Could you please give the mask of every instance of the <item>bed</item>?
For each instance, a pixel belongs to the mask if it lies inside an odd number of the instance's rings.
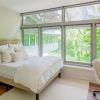
[[[37,57],[31,56],[28,58],[28,60],[21,61],[17,62],[14,63],[14,62],[9,63],[5,64],[7,63],[0,64],[0,82],[2,82],[12,86],[32,92],[36,94],[36,100],[39,100],[39,95],[42,90],[56,77],[59,75],[59,79],[60,78],[61,70],[63,66],[63,59],[56,57]],[[0,45],[9,43],[16,44],[21,42],[18,40],[0,40]],[[24,71],[26,71],[31,74],[25,74],[24,73],[27,73]],[[33,74],[34,77],[35,76],[33,79],[32,81],[31,79]],[[28,72],[27,69],[27,68],[29,69],[29,65],[31,70],[30,69]],[[31,69],[32,70],[35,72],[32,74],[32,73]],[[33,65],[36,67],[31,67]],[[39,71],[36,70],[39,69]],[[25,76],[26,80],[24,78]],[[21,76],[20,78],[18,77]],[[35,83],[34,85],[32,84]],[[23,74],[21,73],[23,72]],[[30,82],[31,80],[32,82]]]

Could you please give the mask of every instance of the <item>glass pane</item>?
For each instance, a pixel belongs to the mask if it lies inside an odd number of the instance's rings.
[[[99,19],[100,19],[100,4],[95,4],[91,5],[83,6],[79,7],[69,8],[65,10],[65,21],[72,21],[85,20]]]
[[[25,49],[28,55],[31,55],[38,56],[38,29],[24,29],[24,43]]]
[[[100,24],[97,25],[96,34],[96,54],[97,58],[100,58]]]
[[[91,26],[87,25],[85,27],[85,25],[83,26],[66,26],[66,60],[68,61],[83,62],[90,62],[91,60]]]
[[[43,37],[42,35],[43,39],[42,37],[43,47],[43,56],[48,56],[46,55],[51,56],[61,56],[61,28],[43,28],[42,31]]]
[[[26,25],[39,24],[46,23],[50,23],[61,22],[62,18],[62,14],[61,10],[56,10],[58,11],[53,11],[42,13],[38,13],[34,14],[26,15],[23,16],[23,24]]]

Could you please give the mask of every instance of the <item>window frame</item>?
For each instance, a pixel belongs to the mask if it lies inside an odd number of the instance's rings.
[[[29,12],[23,13],[21,13],[22,19],[22,23],[21,27],[22,33],[22,43],[23,41],[23,29],[32,28],[38,28],[39,38],[39,43],[38,41],[39,45],[38,45],[39,47],[38,48],[39,56],[42,56],[43,52],[42,36],[42,29],[40,28],[51,27],[61,27],[61,56],[64,60],[64,63],[67,64],[77,66],[75,65],[82,67],[80,66],[84,66],[88,67],[92,66],[92,62],[95,58],[96,60],[96,24],[100,24],[100,19],[87,20],[75,21],[71,21],[65,22],[65,9],[67,8],[71,8],[91,5],[100,3],[100,1],[94,1],[92,2],[82,3],[73,5],[58,7],[59,8],[54,8],[43,10]],[[66,45],[65,47],[66,43],[66,39],[65,39],[66,37],[65,26],[69,26],[82,25],[89,25],[87,24],[91,25],[91,62],[89,63],[78,62],[70,61],[66,61]],[[31,14],[39,12],[46,12],[53,11],[56,10],[62,10],[62,22],[50,23],[39,24],[29,25],[23,25],[23,16],[29,14]]]

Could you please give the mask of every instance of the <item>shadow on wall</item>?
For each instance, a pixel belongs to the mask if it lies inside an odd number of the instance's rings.
[[[19,33],[19,36],[21,40],[21,36],[20,32],[21,34],[20,30],[21,18],[20,18],[18,22],[13,26],[15,27],[12,27],[12,29],[10,33],[8,33],[9,35],[10,36],[6,38],[11,39],[13,38],[15,34]],[[15,36],[15,38],[16,38],[16,37]]]

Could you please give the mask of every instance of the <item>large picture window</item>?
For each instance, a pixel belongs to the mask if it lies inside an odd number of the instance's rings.
[[[81,6],[79,7],[67,8],[65,11],[65,21],[76,21],[83,20],[87,20],[100,19],[100,4],[94,4],[92,5]]]
[[[23,32],[24,36],[24,44],[26,51],[28,54],[29,55],[39,56],[38,55],[38,29],[25,29],[23,30],[24,34]]]
[[[61,28],[57,28],[53,27],[54,28],[43,28],[42,31],[42,36],[43,50],[43,56],[48,56],[46,55],[51,56],[61,56]]]
[[[52,11],[41,13],[37,13],[28,15],[24,15],[23,18],[23,25],[30,25],[37,24],[50,23],[61,22],[62,20],[62,14],[61,10],[56,10],[58,11]]]
[[[24,30],[23,33],[23,39],[24,45],[28,54],[30,55],[41,56],[55,56],[62,57],[64,60],[65,64],[69,64],[81,66],[81,65],[86,67],[87,66],[89,65],[90,66],[92,65],[92,61],[97,58],[100,58],[100,2],[98,1],[94,1],[96,2],[89,2],[85,4],[78,4],[67,6],[66,6],[55,8],[44,10],[32,12],[24,13],[20,14],[22,15],[22,24],[21,29]]]
[[[82,25],[78,26],[66,26],[66,60],[69,61],[82,62],[86,62],[90,63],[91,59],[91,26],[89,25]]]

